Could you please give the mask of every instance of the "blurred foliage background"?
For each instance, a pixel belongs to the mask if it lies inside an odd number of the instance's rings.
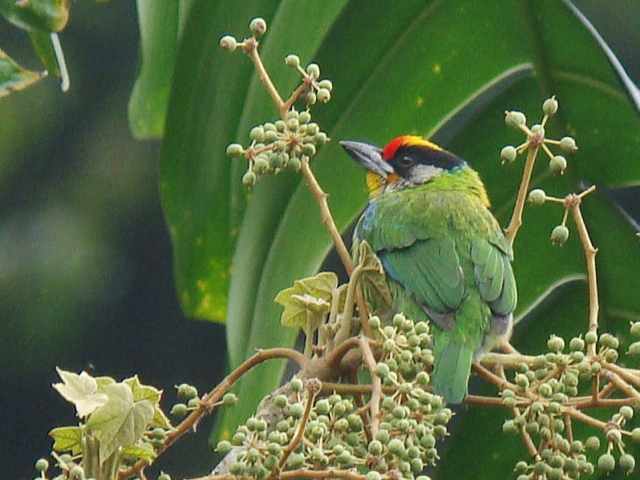
[[[174,384],[187,380],[203,390],[220,379],[225,371],[224,326],[184,319],[176,298],[171,267],[171,247],[157,196],[159,144],[134,141],[128,128],[127,105],[137,71],[139,33],[134,2],[114,0],[109,3],[74,2],[70,24],[61,36],[71,76],[71,91],[63,96],[55,79],[46,80],[25,91],[0,100],[0,319],[0,402],[3,476],[25,480],[33,477],[32,461],[48,452],[51,443],[46,433],[52,426],[73,422],[73,411],[50,388],[57,364],[69,370],[94,369],[96,373],[122,377],[136,371],[144,382],[165,388],[170,401]],[[636,84],[640,78],[640,18],[624,14],[635,0],[575,1],[608,41]],[[207,447],[208,424],[203,424],[198,435],[187,438],[159,466],[187,476],[204,472],[214,460]],[[40,68],[24,33],[3,22],[0,28],[0,46],[27,67]],[[637,191],[629,189],[615,194],[631,215],[640,218]]]

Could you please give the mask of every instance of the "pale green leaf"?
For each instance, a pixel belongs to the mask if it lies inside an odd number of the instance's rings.
[[[100,377],[95,377],[95,381],[96,381],[98,387],[98,391],[102,392],[107,385],[110,385],[116,383],[115,379],[111,377],[106,376],[102,376]]]
[[[153,418],[154,414],[153,404],[148,400],[135,401],[131,388],[127,384],[119,383],[106,386],[105,391],[108,396],[108,400],[106,404],[91,415],[86,425],[100,442],[100,460],[101,464],[119,448],[124,448],[132,446],[140,439]]]
[[[141,459],[147,461],[149,463],[155,459],[157,455],[155,450],[151,444],[147,442],[142,441],[137,444],[132,446],[125,447],[122,451],[122,455],[126,458],[131,458],[135,460]]]
[[[331,272],[323,272],[315,276],[295,281],[294,286],[278,293],[274,301],[284,307],[281,319],[282,325],[294,328],[303,328],[314,327],[330,309],[330,303],[333,291],[337,286],[338,280],[336,275]]]
[[[57,368],[57,372],[64,383],[53,384],[53,388],[57,390],[63,398],[75,405],[79,417],[84,417],[106,404],[108,399],[106,394],[98,392],[98,388],[96,380],[84,371],[80,375]]]
[[[152,425],[166,429],[172,428],[172,425],[160,407],[160,402],[163,391],[151,386],[141,384],[137,375],[136,376],[123,380],[132,390],[134,401],[149,400],[154,407],[154,416],[152,421]]]
[[[28,87],[42,78],[44,74],[26,69],[22,67],[18,64],[0,48],[0,97],[5,96]]]
[[[68,426],[66,427],[59,427],[50,431],[49,434],[54,440],[53,450],[57,452],[65,452],[70,451],[74,456],[82,452],[82,431],[80,427],[74,426]]]

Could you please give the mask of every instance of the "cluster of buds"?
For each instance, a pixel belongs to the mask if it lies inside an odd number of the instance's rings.
[[[544,101],[542,109],[544,115],[540,123],[534,125],[528,128],[526,116],[522,112],[514,111],[509,111],[505,112],[505,123],[509,126],[522,131],[526,136],[526,141],[517,147],[508,145],[502,148],[500,155],[502,163],[510,163],[514,161],[518,155],[528,150],[541,148],[549,158],[549,168],[553,174],[563,174],[567,167],[567,159],[562,155],[557,155],[552,152],[549,145],[553,145],[559,147],[563,154],[571,154],[576,152],[577,148],[575,140],[571,137],[564,137],[560,140],[555,140],[546,138],[545,127],[549,118],[557,113],[558,109],[558,103],[554,96]]]
[[[447,424],[452,416],[451,410],[447,409],[442,398],[430,392],[430,372],[433,366],[432,339],[426,322],[415,323],[401,315],[395,315],[392,325],[382,327],[379,317],[372,317],[369,322],[382,346],[382,354],[374,373],[383,379],[384,394],[380,402],[379,427],[374,432],[368,408],[357,408],[358,403],[354,394],[330,392],[323,394],[312,384],[318,380],[302,380],[295,377],[289,384],[289,394],[280,394],[273,399],[274,411],[270,411],[268,418],[253,417],[237,429],[230,441],[221,441],[216,450],[224,455],[236,447],[240,449],[230,470],[233,475],[264,479],[279,471],[307,470],[320,471],[335,469],[359,472],[371,480],[398,478],[428,480],[427,476],[421,474],[427,465],[434,464],[439,457],[436,447],[437,440],[447,435]]]
[[[243,178],[243,184],[248,187],[253,187],[259,175],[276,174],[285,169],[296,171],[300,169],[302,160],[307,160],[315,155],[319,146],[325,144],[328,140],[327,134],[321,131],[317,123],[311,122],[311,114],[307,111],[298,112],[293,108],[288,111],[284,120],[279,120],[254,127],[250,133],[251,145],[246,149],[239,144],[230,144],[227,148],[227,154],[233,157],[245,158],[248,162],[248,169]]]
[[[199,407],[201,400],[196,387],[185,383],[176,386],[178,398],[184,401],[173,405],[170,411],[170,415],[180,418],[195,410]],[[227,393],[218,404],[213,405],[216,406],[223,405],[228,407],[233,406],[237,403],[238,399],[236,395],[232,393]]]
[[[617,464],[624,473],[631,473],[635,468],[635,458],[626,451],[623,438],[628,437],[634,442],[640,442],[640,427],[627,432],[624,428],[634,415],[634,409],[628,405],[623,405],[610,418],[602,432],[607,446],[606,450],[598,456],[594,464],[588,458],[587,453],[597,454],[601,449],[601,439],[595,435],[583,441],[574,438],[569,420],[582,384],[591,386],[594,378],[600,375],[604,365],[618,361],[620,341],[608,332],[599,336],[591,330],[583,336],[571,338],[566,352],[564,339],[552,334],[547,343],[548,353],[538,356],[532,364],[520,363],[514,377],[513,387],[504,389],[502,395],[504,405],[513,411],[514,416],[503,424],[503,432],[516,434],[523,433],[529,435],[534,445],[541,445],[536,456],[530,462],[520,461],[514,466],[519,480],[542,479],[546,480],[577,479],[584,475],[592,475],[596,469],[607,474],[614,470]],[[640,337],[640,321],[631,325],[632,334]],[[595,355],[589,356],[584,351],[590,346],[597,347]],[[640,342],[635,342],[630,348],[629,354],[635,348],[640,349]]]
[[[229,156],[244,158],[248,163],[248,168],[242,179],[243,184],[250,188],[254,186],[259,176],[278,173],[286,169],[298,171],[303,161],[309,161],[316,153],[318,148],[329,141],[327,134],[321,131],[317,123],[312,122],[310,108],[318,102],[325,103],[330,102],[333,85],[329,79],[320,79],[320,67],[313,62],[303,68],[299,57],[292,53],[285,57],[285,64],[296,70],[301,77],[301,82],[288,99],[284,102],[269,79],[266,88],[275,99],[281,115],[279,120],[254,127],[250,133],[251,144],[246,149],[239,143],[229,144],[226,151]],[[266,32],[267,24],[262,18],[254,18],[249,25],[252,36],[241,41],[230,35],[222,36],[219,46],[229,51],[234,51],[239,48],[252,58],[257,68],[261,69],[263,76],[268,77],[258,53],[258,38]],[[295,110],[296,102],[304,103],[303,111]]]
[[[550,237],[551,242],[557,246],[561,246],[565,244],[569,237],[569,230],[566,224],[570,209],[579,204],[585,196],[591,193],[596,189],[593,186],[579,194],[570,194],[562,198],[547,195],[545,191],[541,189],[534,189],[529,192],[528,199],[529,203],[539,206],[549,202],[557,203],[562,205],[564,209],[564,213],[561,223],[553,228]]]

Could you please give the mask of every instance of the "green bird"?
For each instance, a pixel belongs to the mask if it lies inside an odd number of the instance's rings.
[[[433,326],[434,369],[432,379],[434,391],[450,403],[460,403],[466,395],[472,363],[511,335],[514,311],[517,301],[517,290],[511,264],[512,249],[497,221],[489,210],[490,202],[480,177],[463,159],[420,137],[402,136],[394,139],[382,149],[365,143],[344,141],[340,144],[352,157],[369,170],[367,177],[369,202],[355,228],[354,245],[364,240],[369,243],[381,261],[393,299],[393,312],[402,312],[415,320],[429,320]],[[369,302],[375,304],[375,298],[367,298]]]

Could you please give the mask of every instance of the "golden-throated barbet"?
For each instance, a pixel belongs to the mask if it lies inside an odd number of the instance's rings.
[[[353,158],[368,170],[367,181],[369,201],[356,226],[354,233],[354,252],[361,241],[368,242],[381,261],[393,299],[392,313],[400,312],[417,321],[426,320],[432,323],[434,363],[432,378],[434,391],[450,403],[459,403],[466,397],[472,363],[511,335],[514,311],[517,301],[517,290],[512,268],[512,250],[490,209],[490,203],[484,186],[478,174],[461,158],[418,136],[401,136],[392,140],[382,149],[366,143],[342,140],[341,145]]]

